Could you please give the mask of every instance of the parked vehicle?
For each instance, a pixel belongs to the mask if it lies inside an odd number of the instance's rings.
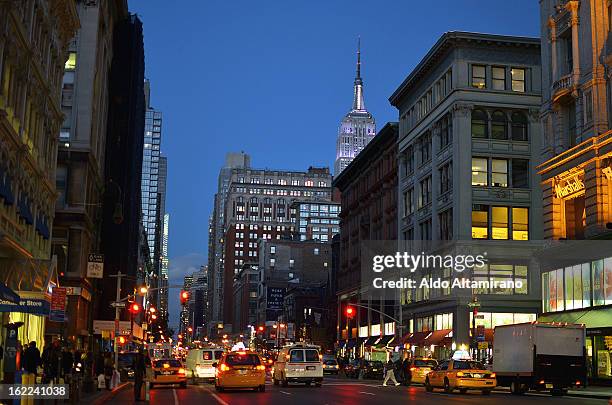
[[[311,345],[295,344],[296,345],[287,346],[281,349],[277,358],[272,375],[274,385],[282,384],[285,388],[289,382],[295,382],[304,383],[308,386],[313,382],[317,387],[321,387],[323,379],[323,366],[319,352],[321,351],[318,346]]]
[[[383,379],[384,375],[384,366],[382,361],[366,361],[364,364],[364,378],[377,379]]]
[[[359,360],[352,360],[354,361],[350,361],[344,365],[344,372],[347,378],[357,378],[358,376],[359,369],[360,365]]]
[[[584,325],[566,324],[554,324],[533,322],[520,324],[499,326],[494,329],[494,341],[493,370],[497,375],[498,384],[502,386],[509,386],[513,394],[521,395],[530,389],[541,391],[548,390],[554,395],[564,395],[570,387],[585,386],[587,379],[587,373],[585,339],[586,334]]]
[[[199,378],[211,382],[215,380],[215,368],[213,367],[213,363],[218,362],[221,358],[224,351],[222,348],[214,348],[196,348],[189,350],[185,363],[185,367],[187,371],[187,375],[191,378],[194,384]]]
[[[457,388],[461,393],[465,393],[469,390],[481,390],[483,395],[489,395],[497,383],[495,374],[485,369],[484,365],[477,361],[469,360],[454,360],[452,359],[443,361],[425,376],[425,387],[427,392],[432,392],[434,388],[443,388],[446,393],[451,393]]]

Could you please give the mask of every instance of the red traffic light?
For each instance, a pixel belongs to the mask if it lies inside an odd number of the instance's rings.
[[[262,332],[264,331],[264,326],[259,326],[258,329],[261,333]]]
[[[139,312],[140,310],[140,305],[136,303],[132,303],[129,308],[130,312],[131,312],[135,314]]]
[[[181,304],[183,304],[183,305],[188,301],[189,297],[189,292],[187,291],[182,291],[180,296]]]
[[[349,306],[349,307],[346,308],[346,313],[347,317],[352,318],[354,316],[355,312],[353,308]]]
[[[126,342],[127,341],[125,336],[119,336],[118,341],[119,344],[124,345]]]
[[[189,333],[193,332],[193,328],[191,327],[189,327],[188,330],[188,332],[191,332]]]

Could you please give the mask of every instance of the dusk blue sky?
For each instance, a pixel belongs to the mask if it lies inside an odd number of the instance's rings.
[[[400,0],[314,0],[308,1],[274,0],[247,1],[241,0],[129,0],[130,10],[140,16],[144,25],[146,75],[151,81],[152,105],[164,113],[162,151],[169,161],[167,209],[170,214],[170,284],[181,284],[183,276],[206,264],[208,219],[211,213],[218,172],[228,151],[244,151],[250,154],[253,167],[304,170],[313,165],[333,167],[338,123],[351,107],[357,37],[362,36],[362,74],[365,84],[365,103],[381,129],[386,122],[397,120],[397,111],[388,103],[388,97],[443,33],[452,30],[531,36],[539,36],[539,6],[536,0],[491,1],[477,0],[416,1]],[[171,290],[170,324],[176,326],[178,320],[178,290]]]

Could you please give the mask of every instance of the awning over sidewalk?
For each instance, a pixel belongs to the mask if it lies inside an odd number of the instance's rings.
[[[388,346],[388,344],[392,342],[395,336],[393,335],[386,335],[382,337],[381,337],[377,343],[376,341],[376,346],[379,347],[384,347]]]
[[[608,309],[593,309],[585,311],[576,311],[551,314],[539,317],[537,322],[555,322],[579,324],[585,324],[587,329],[594,328],[599,328],[612,327],[612,311]]]
[[[425,346],[429,346],[434,345],[439,346],[452,343],[449,336],[452,332],[452,329],[442,329],[444,330],[439,330],[431,332],[431,334],[424,339],[423,344]]]
[[[364,345],[367,346],[374,346],[376,342],[380,337],[378,336],[371,336],[365,341]]]
[[[433,332],[427,331],[425,332],[416,332],[412,333],[406,337],[405,336],[404,342],[413,345],[419,346],[423,345],[424,340]]]
[[[11,289],[4,284],[5,283],[0,282],[0,299],[4,301],[7,301],[14,304],[19,304],[20,300],[20,296]]]

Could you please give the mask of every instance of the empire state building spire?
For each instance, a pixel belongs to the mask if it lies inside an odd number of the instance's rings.
[[[360,38],[358,39],[357,56],[357,60],[356,75],[354,83],[354,98],[352,110],[356,111],[365,111],[365,106],[363,92],[363,82],[361,78],[360,42]]]
[[[376,134],[376,127],[375,120],[372,115],[366,109],[364,101],[363,88],[363,81],[361,77],[361,63],[360,40],[358,40],[357,55],[356,76],[354,82],[354,93],[352,109],[345,115],[340,124],[338,131],[336,146],[336,159],[334,165],[334,171],[336,175],[340,174],[350,163],[359,152],[373,139]]]

